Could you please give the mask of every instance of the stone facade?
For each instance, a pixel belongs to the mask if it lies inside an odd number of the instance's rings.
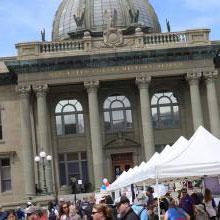
[[[101,37],[93,37],[86,33],[82,39],[56,42],[36,42],[17,44],[18,55],[16,57],[0,59],[1,68],[0,79],[0,98],[2,133],[2,139],[0,143],[0,158],[10,158],[11,190],[0,192],[0,200],[7,204],[16,204],[30,197],[36,197],[35,184],[42,187],[43,181],[42,169],[34,161],[35,156],[42,150],[53,156],[51,167],[46,169],[46,179],[48,191],[54,194],[62,192],[61,160],[68,160],[68,155],[77,152],[81,161],[84,161],[82,152],[86,152],[86,158],[88,174],[88,180],[95,188],[99,188],[103,177],[113,181],[117,167],[125,160],[129,160],[127,165],[132,166],[139,164],[144,160],[148,160],[159,146],[173,143],[182,135],[188,138],[199,125],[203,125],[219,138],[219,117],[220,91],[219,66],[213,63],[213,59],[220,46],[220,41],[210,42],[208,36],[209,30],[203,29],[174,33],[161,33],[149,34],[143,33],[139,28],[134,34],[121,36],[120,44],[107,45],[108,39]],[[128,130],[119,130],[115,132],[106,132],[105,128],[103,103],[109,96],[126,96],[130,102],[132,125]],[[84,132],[80,133],[57,135],[56,118],[55,109],[60,100],[78,100],[83,109]],[[152,122],[152,109],[151,104],[154,93],[172,92],[178,103],[179,122],[177,126],[165,128],[156,128]]]

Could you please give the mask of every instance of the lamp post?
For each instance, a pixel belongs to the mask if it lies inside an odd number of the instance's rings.
[[[40,155],[35,157],[35,161],[36,163],[40,163],[42,164],[43,174],[43,190],[46,195],[48,192],[47,184],[46,179],[46,166],[48,162],[48,166],[49,164],[52,159],[52,156],[50,155],[46,155],[46,152],[42,151],[38,154]],[[47,160],[47,163],[46,162]]]

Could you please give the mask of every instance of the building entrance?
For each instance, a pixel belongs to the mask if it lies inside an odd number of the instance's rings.
[[[123,171],[127,171],[131,168],[133,167],[133,157],[132,153],[125,153],[121,154],[115,154],[111,155],[112,161],[112,165],[113,171],[112,169],[113,178],[116,179],[120,176]]]

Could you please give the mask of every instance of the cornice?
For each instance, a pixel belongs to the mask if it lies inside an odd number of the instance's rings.
[[[7,61],[5,62],[9,70],[18,74],[29,73],[54,71],[68,69],[77,69],[110,67],[114,66],[133,65],[156,63],[164,62],[183,61],[193,60],[208,59],[213,59],[216,53],[216,51],[220,49],[220,45],[208,45],[210,46],[205,46],[186,48],[161,49],[155,50],[149,50],[137,51],[123,52],[109,53],[86,55],[63,57],[59,57],[43,59]]]

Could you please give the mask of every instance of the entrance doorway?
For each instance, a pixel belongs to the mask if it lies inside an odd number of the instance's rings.
[[[133,167],[133,157],[132,153],[125,153],[121,154],[113,154],[111,155],[112,161],[112,165],[113,171],[112,169],[113,178],[116,179],[120,176],[123,171],[127,171],[131,168]]]

